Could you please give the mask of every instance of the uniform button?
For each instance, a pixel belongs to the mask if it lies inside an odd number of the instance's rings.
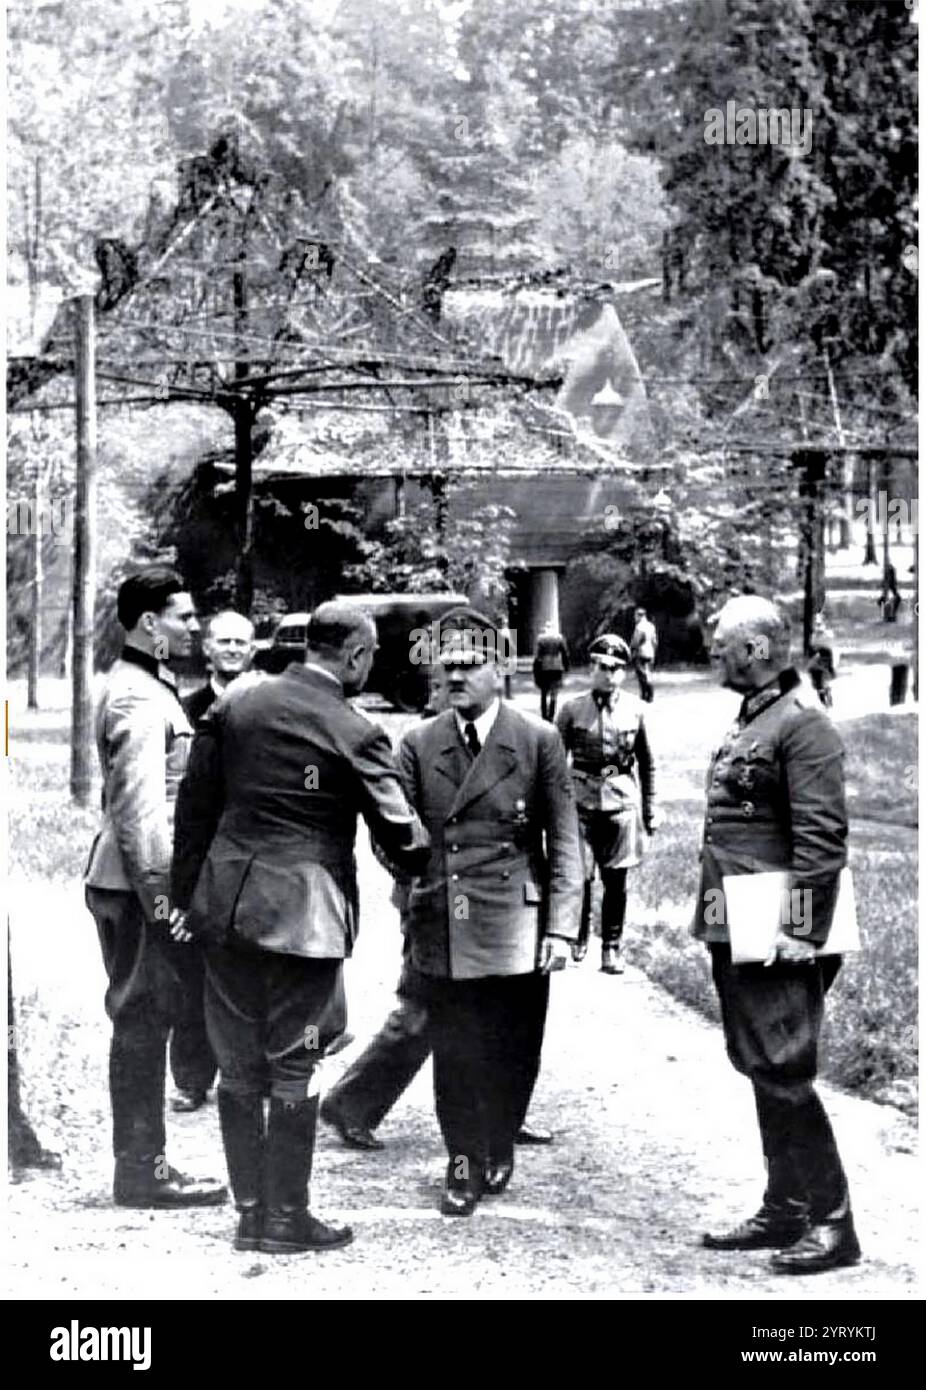
[[[707,825],[708,824],[712,824],[714,818],[710,816],[708,816],[706,820]]]
[[[511,875],[510,871],[503,871],[502,878],[506,880],[510,879]]]
[[[458,820],[454,817],[449,820],[449,824],[452,825],[456,825]]]
[[[450,848],[450,852],[453,853],[459,852],[459,847],[457,844],[453,844]]]
[[[452,881],[458,881],[459,879],[459,874],[454,873],[451,876]]]
[[[705,843],[710,843],[711,841],[711,836],[710,834],[706,834],[704,838],[705,838]]]

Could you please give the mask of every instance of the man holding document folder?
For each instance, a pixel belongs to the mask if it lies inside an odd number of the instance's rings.
[[[839,890],[845,879],[847,824],[841,739],[813,693],[805,690],[790,663],[789,617],[777,604],[755,595],[729,600],[718,617],[711,654],[723,684],[744,696],[738,717],[709,767],[699,898],[693,930],[710,948],[729,1058],[753,1085],[768,1182],[759,1212],[731,1230],[703,1236],[703,1243],[714,1250],[776,1249],[771,1266],[777,1273],[811,1273],[857,1262],[860,1252],[853,1224],[847,1184],[830,1123],[813,1086],[825,996],[839,969],[842,949],[853,948],[851,889]]]

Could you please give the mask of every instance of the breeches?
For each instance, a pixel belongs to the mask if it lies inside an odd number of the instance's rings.
[[[171,942],[166,925],[147,922],[140,900],[133,893],[89,887],[85,891],[87,905],[95,920],[108,979],[104,1009],[112,1023],[109,1076],[113,1123],[113,1145],[116,1156],[145,1159],[163,1155],[165,1149],[164,1098],[167,1042],[171,1027],[181,1012],[184,998],[181,954],[191,947]]]
[[[204,978],[205,968],[202,948],[195,943],[189,943],[183,948],[185,955],[179,957],[183,989],[182,1008],[174,1023],[169,1046],[169,1060],[174,1082],[179,1091],[192,1095],[197,1095],[208,1091],[215,1079],[216,1063],[207,1035],[204,1011]]]
[[[221,1088],[242,1095],[268,1094],[293,1103],[304,1100],[310,1092],[315,1067],[327,1044],[343,1032],[346,1025],[346,1004],[343,987],[343,962],[339,959],[309,959],[264,951],[243,942],[207,949],[205,1007],[208,1036],[219,1065]]]
[[[549,976],[537,973],[466,980],[428,980],[428,1005],[434,1054],[434,1081],[437,1116],[451,1161],[463,1157],[478,1166],[490,1160],[505,1161],[512,1156],[515,1137],[525,1118],[538,1072],[549,994]]]
[[[719,995],[728,1055],[734,1067],[752,1081],[769,1182],[766,1198],[776,1203],[786,1200],[808,1202],[815,1216],[834,1210],[846,1196],[846,1181],[830,1124],[813,1084],[817,1068],[817,1050],[825,997],[842,963],[839,956],[823,957],[809,965],[731,963],[729,944],[711,945],[713,978]]]

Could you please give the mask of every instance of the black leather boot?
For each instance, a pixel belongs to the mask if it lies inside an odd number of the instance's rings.
[[[318,1096],[290,1104],[274,1096],[270,1103],[265,1150],[265,1186],[266,1208],[263,1232],[259,1247],[264,1253],[283,1254],[337,1248],[347,1245],[354,1238],[351,1228],[330,1226],[311,1215],[308,1209],[308,1186],[311,1173],[318,1113]]]
[[[708,1249],[729,1250],[781,1249],[800,1240],[807,1228],[807,1209],[805,1205],[796,1201],[774,1205],[765,1200],[757,1213],[728,1230],[703,1234],[701,1242]]]
[[[579,935],[571,948],[572,958],[575,963],[581,963],[586,957],[588,950],[591,926],[592,904],[592,882],[586,879],[583,888],[583,896],[580,917]]]
[[[232,1193],[240,1216],[234,1246],[236,1250],[251,1251],[259,1249],[263,1229],[264,1207],[263,1191],[264,1175],[264,1129],[263,1100],[260,1095],[243,1096],[227,1091],[220,1086],[217,1095],[221,1130]]]
[[[800,1240],[789,1248],[780,1250],[771,1260],[771,1269],[778,1274],[811,1274],[857,1263],[862,1255],[856,1234],[849,1200],[847,1195],[840,1206],[820,1217],[812,1217]]]

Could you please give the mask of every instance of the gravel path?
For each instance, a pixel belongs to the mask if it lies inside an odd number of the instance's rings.
[[[13,885],[14,967],[18,997],[42,996],[54,1018],[30,1023],[20,1039],[26,1103],[43,1141],[63,1152],[63,1173],[32,1175],[9,1189],[7,1238],[8,1292],[16,1297],[207,1298],[546,1297],[663,1293],[705,1297],[902,1298],[915,1296],[918,1184],[913,1124],[896,1110],[824,1089],[848,1168],[866,1260],[856,1268],[801,1280],[769,1277],[765,1254],[730,1256],[700,1250],[695,1237],[705,1226],[751,1209],[760,1193],[761,1160],[749,1088],[727,1065],[719,1032],[630,967],[625,977],[608,978],[596,970],[594,956],[554,980],[551,1013],[533,1116],[557,1131],[553,1148],[519,1152],[516,1178],[505,1196],[485,1201],[470,1221],[447,1221],[436,1212],[443,1156],[431,1106],[428,1066],[380,1130],[389,1149],[370,1156],[348,1152],[328,1129],[322,1129],[312,1201],[321,1213],[353,1223],[356,1243],[341,1252],[287,1259],[237,1254],[229,1248],[234,1219],[230,1208],[173,1214],[117,1211],[109,1203],[109,1129],[105,1084],[107,1031],[102,1009],[102,975],[91,920],[66,891]],[[347,977],[356,1045],[325,1065],[333,1079],[390,1008],[399,940],[385,877],[364,844],[360,856],[365,929]],[[214,1107],[170,1120],[172,1161],[189,1172],[219,1174],[223,1165]],[[54,924],[53,941],[30,930],[38,920]],[[57,1047],[60,1064],[49,1074],[47,1058]]]

